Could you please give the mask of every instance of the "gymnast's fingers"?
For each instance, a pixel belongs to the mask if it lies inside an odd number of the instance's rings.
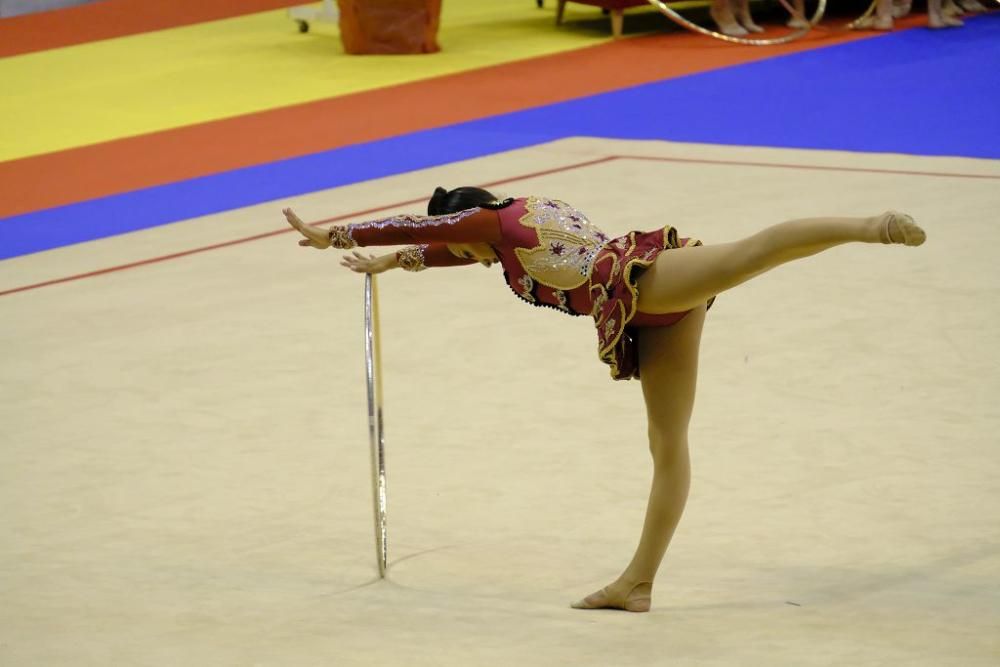
[[[302,222],[289,207],[282,210],[282,211],[287,221],[292,227],[301,232],[303,226]]]
[[[292,226],[301,231],[305,226],[305,224],[294,212],[291,208],[284,208],[283,212],[287,220]]]

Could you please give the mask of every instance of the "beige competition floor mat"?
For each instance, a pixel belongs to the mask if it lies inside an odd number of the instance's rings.
[[[0,262],[0,393],[0,665],[407,665],[957,665],[1000,665],[1000,263],[1000,164],[979,160],[571,139]],[[434,186],[485,183],[506,194],[541,194],[571,201],[610,233],[670,224],[709,243],[734,239],[783,219],[819,215],[870,215],[892,207],[912,213],[930,234],[924,247],[847,246],[775,271],[721,296],[709,314],[692,438],[693,482],[689,507],[661,570],[650,615],[573,611],[567,604],[609,582],[626,563],[638,537],[650,474],[639,383],[613,383],[598,357],[591,323],[518,303],[495,268],[470,267],[380,276],[389,492],[389,578],[377,581],[373,544],[363,360],[361,277],[337,266],[337,253],[299,248],[279,209],[290,204],[307,220],[357,220],[397,211],[417,211]]]

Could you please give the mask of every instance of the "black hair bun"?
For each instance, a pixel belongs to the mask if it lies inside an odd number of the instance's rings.
[[[509,198],[500,200],[493,194],[481,188],[465,186],[467,187],[459,187],[449,191],[442,187],[437,187],[427,205],[428,215],[433,216],[455,213],[477,207],[496,210],[509,205],[514,200]]]
[[[446,200],[448,196],[448,190],[442,187],[436,187],[428,203],[428,215],[437,215],[443,212],[445,208]]]

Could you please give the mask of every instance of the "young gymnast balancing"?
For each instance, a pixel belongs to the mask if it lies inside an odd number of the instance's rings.
[[[894,212],[863,218],[809,218],[780,223],[739,241],[709,246],[692,239],[679,238],[672,226],[610,238],[580,212],[564,202],[535,197],[499,200],[486,190],[467,187],[448,191],[438,187],[428,205],[428,216],[401,215],[323,230],[304,224],[291,209],[283,209],[287,221],[305,237],[298,244],[306,247],[351,249],[357,246],[418,244],[384,256],[345,255],[342,264],[355,272],[376,274],[396,267],[415,272],[430,267],[501,263],[506,282],[518,297],[532,304],[595,318],[601,360],[610,366],[613,379],[640,378],[647,413],[653,480],[640,541],[632,559],[616,581],[572,605],[580,609],[614,608],[637,612],[649,611],[653,580],[685,506],[690,482],[688,427],[694,400],[700,339],[706,312],[715,296],[781,264],[849,242],[921,245],[926,235],[909,216]]]

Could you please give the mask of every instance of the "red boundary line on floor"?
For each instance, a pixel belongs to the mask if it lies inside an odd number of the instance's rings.
[[[741,166],[767,167],[801,169],[817,171],[833,171],[923,176],[932,177],[947,177],[1000,180],[1000,175],[966,174],[961,174],[946,172],[936,172],[884,169],[862,168],[833,166],[745,161],[727,161],[692,158],[666,158],[654,156],[620,155],[611,155],[611,159],[625,159],[674,162],[700,164],[721,164]]]
[[[303,0],[102,0],[83,5],[39,12],[0,19],[0,58],[25,54],[176,27],[223,19],[303,4]]]
[[[605,157],[594,159],[541,171],[518,175],[482,184],[488,187],[571,170],[618,160],[637,160],[712,165],[723,165],[793,169],[816,171],[832,171],[894,175],[983,179],[1000,180],[1000,175],[965,174],[903,170],[862,168],[745,161],[627,155],[610,155]],[[249,242],[295,231],[290,227],[138,261],[1,291],[2,296],[121,271]],[[425,201],[424,197],[335,216],[309,223],[310,227],[330,223],[381,211],[407,206]]]

